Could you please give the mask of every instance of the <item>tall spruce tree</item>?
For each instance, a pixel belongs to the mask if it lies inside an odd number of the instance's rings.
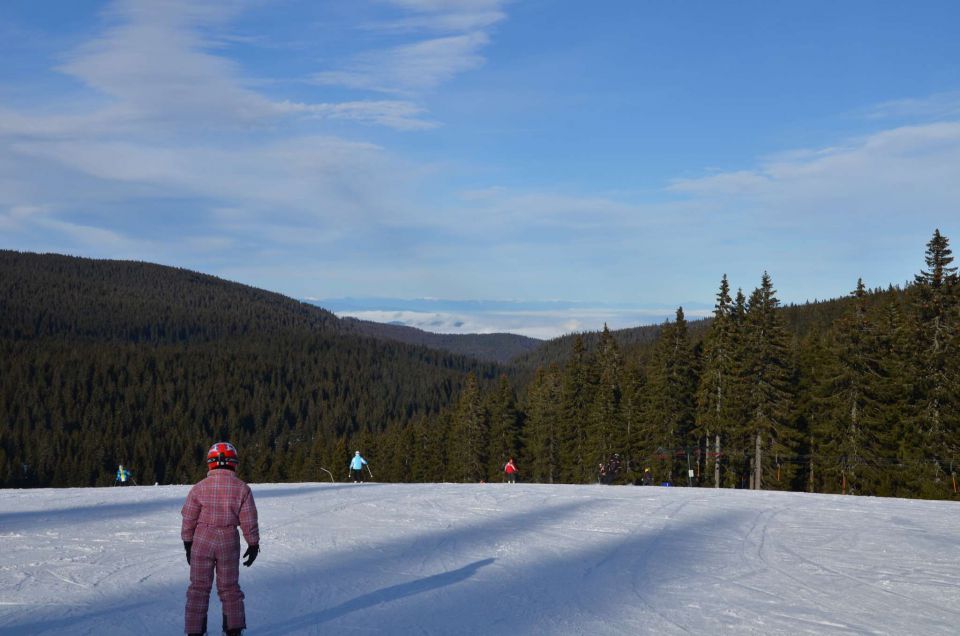
[[[892,288],[884,294],[885,302],[880,306],[876,320],[876,331],[881,369],[878,381],[877,402],[879,411],[878,442],[884,466],[876,494],[884,496],[910,496],[914,491],[916,481],[913,460],[920,451],[921,442],[912,421],[914,385],[912,358],[914,345],[912,330],[909,325],[908,313],[901,290]]]
[[[605,324],[601,333],[594,360],[594,377],[596,381],[588,414],[586,438],[588,461],[595,465],[609,461],[613,454],[620,454],[624,449],[625,438],[621,410],[622,390],[621,386],[622,370],[622,357],[616,342]]]
[[[747,370],[748,344],[746,329],[748,302],[742,288],[738,288],[737,293],[734,298],[731,316],[733,324],[732,352],[733,364],[736,374],[731,387],[734,395],[728,404],[733,412],[730,429],[726,436],[726,449],[723,450],[721,480],[727,487],[745,488],[750,482],[750,458],[753,452],[752,436],[747,424],[750,418],[749,379]]]
[[[476,376],[470,372],[466,378],[454,413],[449,440],[447,459],[450,473],[455,480],[469,483],[487,480],[487,468],[486,457],[489,444],[489,423]]]
[[[707,463],[707,469],[712,468],[713,486],[721,487],[721,456],[729,441],[729,436],[736,426],[738,377],[736,350],[739,328],[726,274],[724,274],[718,291],[711,325],[703,344],[700,380],[696,398],[696,434],[704,440],[703,445],[706,457],[713,460]]]
[[[955,395],[958,385],[953,358],[957,355],[956,345],[958,329],[957,310],[957,268],[952,266],[953,258],[948,239],[937,230],[928,243],[925,258],[927,268],[916,276],[911,296],[914,323],[913,327],[915,348],[912,356],[915,381],[912,402],[912,424],[919,435],[922,450],[917,458],[917,485],[922,496],[933,497],[941,496],[947,491],[946,484],[957,449],[958,418]]]
[[[688,461],[687,454],[690,450],[695,418],[695,398],[697,383],[696,367],[692,348],[689,341],[687,323],[681,306],[677,311],[675,321],[665,323],[655,344],[653,354],[648,366],[645,388],[645,433],[647,454],[655,460],[655,478],[672,482],[687,471]]]
[[[490,481],[498,481],[503,479],[503,469],[508,460],[518,456],[519,447],[520,415],[517,408],[516,397],[513,389],[506,375],[501,375],[496,389],[491,395],[488,408],[490,425],[487,474]]]
[[[828,475],[832,475],[841,492],[857,494],[876,494],[881,470],[881,417],[877,395],[884,381],[880,347],[876,330],[867,310],[867,293],[862,280],[858,280],[856,289],[851,293],[853,302],[848,312],[835,323],[830,333],[830,351],[820,372],[821,381],[817,390],[819,400],[823,402],[821,428],[823,439],[818,440],[817,451],[823,458],[821,465]]]
[[[588,457],[587,440],[587,416],[593,390],[590,365],[586,349],[582,338],[579,334],[574,338],[572,354],[567,363],[564,374],[561,400],[563,415],[561,430],[562,443],[560,456],[561,464],[561,481],[569,483],[586,483],[593,480],[594,471]]]
[[[786,487],[787,482],[779,474],[780,466],[775,459],[789,454],[794,437],[791,425],[793,390],[791,383],[793,364],[790,358],[789,340],[778,311],[779,303],[769,274],[764,271],[760,286],[750,295],[745,318],[745,357],[744,364],[748,409],[746,428],[753,442],[751,483],[754,489],[762,489],[765,483],[780,488]]]
[[[561,372],[558,366],[554,364],[547,368],[539,368],[529,387],[526,402],[526,418],[523,430],[525,454],[522,468],[531,480],[544,483],[554,483],[559,481],[561,476],[560,466],[561,438],[560,426],[563,414],[561,402],[562,389]]]
[[[623,392],[621,412],[624,430],[624,439],[626,479],[633,483],[640,483],[647,459],[643,450],[644,397],[645,376],[643,366],[636,358],[632,357],[626,360],[623,376]]]

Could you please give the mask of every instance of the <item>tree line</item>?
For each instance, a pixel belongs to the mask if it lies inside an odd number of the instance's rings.
[[[924,268],[907,287],[869,290],[859,279],[847,299],[782,308],[769,273],[751,293],[733,292],[726,276],[721,278],[712,319],[689,326],[681,307],[673,320],[659,326],[654,339],[624,345],[607,329],[588,337],[572,335],[566,360],[540,365],[514,393],[506,376],[484,390],[474,378],[468,378],[455,405],[440,416],[449,440],[433,450],[436,466],[430,477],[459,481],[501,480],[502,466],[510,456],[519,458],[525,479],[549,483],[588,483],[597,481],[600,465],[616,454],[620,459],[619,483],[638,483],[645,469],[651,469],[657,483],[714,487],[754,488],[903,497],[957,498],[960,368],[960,288],[948,239],[937,230],[927,245]],[[395,429],[376,439],[378,455],[410,455],[418,440],[411,430]],[[401,466],[386,474],[395,479],[420,478]]]
[[[352,450],[362,450],[379,481],[499,481],[508,458],[517,458],[523,480],[550,483],[595,483],[599,465],[618,455],[617,483],[637,483],[648,468],[660,484],[957,499],[960,288],[948,239],[936,230],[926,247],[925,266],[909,286],[870,290],[859,280],[846,298],[783,308],[767,272],[749,295],[721,277],[712,318],[688,323],[681,307],[673,320],[654,327],[573,335],[553,341],[509,366],[480,363],[463,356],[364,337],[339,329],[336,318],[280,296],[171,268],[0,252],[0,318],[0,487],[108,485],[118,462],[131,467],[140,483],[187,483],[202,474],[202,454],[211,441],[230,439],[240,448],[245,476],[254,481],[343,479]]]

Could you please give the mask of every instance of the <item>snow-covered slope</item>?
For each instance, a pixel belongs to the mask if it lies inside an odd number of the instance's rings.
[[[264,549],[252,568],[241,568],[250,636],[289,634],[953,634],[960,633],[960,508],[956,503],[686,488],[519,485],[254,484]],[[179,512],[187,486],[0,491],[0,634],[181,634],[188,571],[179,537]],[[214,591],[209,624],[218,626],[220,607]]]

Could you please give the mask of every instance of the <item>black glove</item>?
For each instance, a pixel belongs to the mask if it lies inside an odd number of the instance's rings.
[[[183,541],[185,550],[187,563],[190,564],[191,558],[192,541]]]
[[[243,555],[244,558],[243,565],[249,567],[256,559],[258,555],[259,551],[259,545],[255,544],[253,545],[249,545]]]

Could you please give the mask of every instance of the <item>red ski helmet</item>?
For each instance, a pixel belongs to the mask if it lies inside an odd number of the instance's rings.
[[[208,468],[212,469],[219,468],[226,468],[231,470],[235,470],[238,463],[238,454],[235,447],[230,442],[217,442],[211,446],[207,454],[207,460]]]

